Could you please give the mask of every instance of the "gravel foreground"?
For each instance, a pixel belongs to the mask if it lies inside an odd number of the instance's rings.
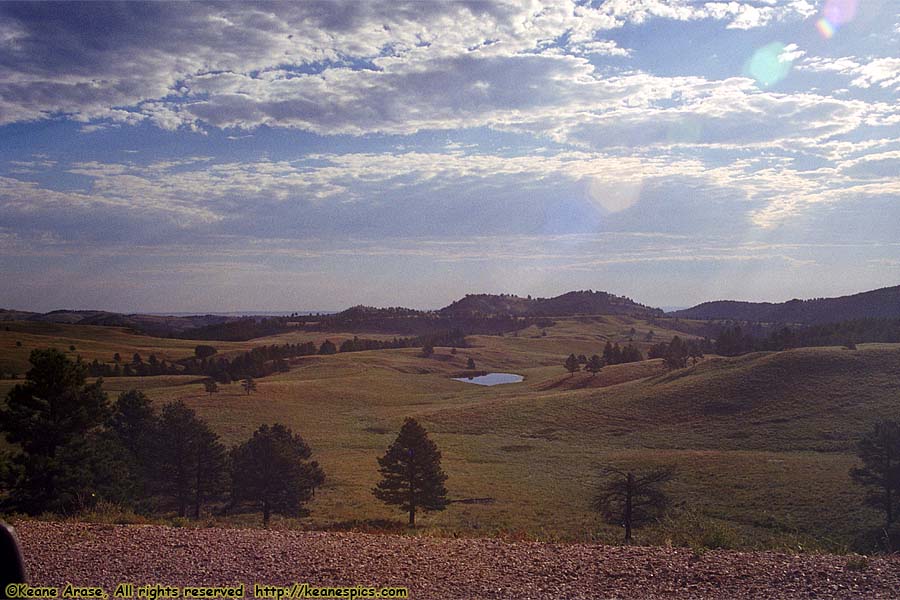
[[[247,583],[246,599],[252,599],[254,583],[282,585],[307,582],[314,586],[407,586],[410,599],[645,598],[900,598],[900,556],[868,558],[863,565],[850,563],[851,557],[827,555],[792,555],[770,552],[710,551],[696,558],[689,549],[511,542],[489,539],[444,539],[346,533],[237,529],[197,529],[154,526],[21,521],[15,525],[26,557],[29,580],[32,585],[101,585],[111,594],[119,582],[172,584],[178,586]]]

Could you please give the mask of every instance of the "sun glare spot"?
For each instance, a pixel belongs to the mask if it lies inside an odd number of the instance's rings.
[[[632,181],[611,182],[592,177],[588,182],[587,192],[590,199],[595,205],[609,213],[616,213],[624,211],[635,205],[640,198],[642,187],[642,180]]]
[[[745,66],[745,73],[756,80],[758,84],[764,87],[769,87],[783,80],[791,70],[793,61],[786,57],[785,50],[785,45],[779,42],[773,42],[755,51]]]

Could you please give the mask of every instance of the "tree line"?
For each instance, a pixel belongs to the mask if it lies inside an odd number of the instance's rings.
[[[607,342],[601,355],[595,354],[588,358],[585,354],[576,355],[572,352],[564,362],[564,366],[571,375],[582,369],[591,372],[593,376],[605,366],[643,361],[644,357],[640,350],[631,344],[621,347],[608,341]]]
[[[715,338],[715,353],[725,356],[732,356],[759,351],[779,351],[793,348],[823,346],[845,346],[853,349],[857,343],[893,343],[900,342],[900,319],[860,319],[802,327],[783,326],[774,329],[755,326],[752,324],[724,326]]]
[[[668,369],[679,369],[687,367],[689,359],[694,364],[704,357],[704,352],[710,352],[712,345],[708,338],[683,340],[675,334],[670,342],[663,342],[653,345],[648,351],[648,358],[662,358]]]
[[[105,500],[143,513],[172,512],[181,517],[198,518],[213,505],[222,513],[246,511],[260,512],[266,526],[272,515],[307,516],[306,506],[326,477],[303,438],[282,424],[261,425],[247,441],[227,449],[209,425],[181,401],[164,404],[158,412],[146,395],[136,389],[124,392],[111,404],[100,380],[87,384],[87,366],[54,349],[33,350],[25,382],[14,387],[7,395],[5,408],[0,413],[0,430],[19,451],[0,455],[0,509],[35,514],[47,512],[71,514]],[[377,462],[382,478],[372,492],[377,499],[408,512],[410,527],[415,525],[416,510],[443,510],[449,503],[438,449],[415,419],[407,419],[397,438]]]
[[[250,439],[228,450],[207,424],[181,401],[163,405],[158,413],[143,392],[129,390],[110,403],[100,381],[86,383],[87,367],[54,349],[32,351],[27,380],[10,390],[0,417],[0,429],[19,450],[2,463],[1,481],[7,493],[0,495],[3,508],[36,514],[48,511],[66,515],[105,500],[143,512],[173,511],[180,516],[199,517],[207,506],[218,504],[223,511],[250,510],[262,511],[265,523],[273,512],[302,516],[304,504],[324,481],[324,473],[317,463],[310,460],[311,450],[301,437],[282,424],[261,425]]]
[[[389,340],[362,339],[355,337],[342,343],[339,347],[327,339],[317,346],[311,341],[305,343],[259,346],[230,359],[222,356],[216,357],[217,349],[208,345],[197,345],[194,356],[172,362],[160,360],[152,353],[145,362],[139,353],[134,353],[129,361],[125,361],[118,352],[114,355],[112,364],[102,363],[95,359],[87,365],[88,375],[94,377],[177,375],[201,375],[209,377],[220,383],[228,383],[249,378],[258,378],[289,370],[288,359],[313,355],[327,355],[346,352],[417,347],[424,342],[419,338],[395,338]]]

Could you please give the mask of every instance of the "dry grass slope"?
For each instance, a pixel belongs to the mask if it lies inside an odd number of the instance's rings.
[[[641,541],[715,546],[847,549],[879,518],[860,506],[861,491],[851,484],[847,472],[855,463],[853,441],[876,417],[896,415],[900,391],[900,345],[862,346],[857,350],[818,348],[726,358],[710,357],[700,364],[675,373],[662,372],[657,361],[605,368],[595,379],[584,373],[569,378],[560,364],[568,353],[598,353],[606,341],[644,340],[651,328],[659,341],[674,333],[644,322],[624,318],[598,317],[561,320],[544,335],[534,327],[515,336],[473,336],[473,346],[453,354],[445,347],[426,359],[415,348],[299,358],[288,372],[258,380],[259,391],[247,397],[237,384],[223,385],[219,394],[207,396],[199,379],[190,377],[113,378],[104,383],[112,394],[134,387],[142,388],[157,404],[180,399],[198,411],[230,445],[245,440],[260,423],[283,422],[307,438],[329,478],[311,505],[312,517],[295,525],[336,528],[403,517],[374,500],[370,491],[377,478],[375,458],[384,452],[406,415],[423,421],[442,450],[452,499],[493,497],[491,504],[458,504],[422,519],[428,531],[470,536],[497,535],[544,539],[617,541],[621,533],[601,523],[588,508],[601,463],[640,467],[674,462],[681,471],[670,489],[680,505],[673,519],[637,533]],[[152,352],[171,360],[191,354],[196,342],[135,336],[121,329],[51,325],[48,330],[13,323],[9,332],[0,331],[0,362],[20,364],[34,347],[75,345],[80,355],[108,359],[113,353]],[[464,370],[470,356],[481,370],[524,374],[524,383],[487,388],[450,380]],[[311,337],[300,332],[239,343],[214,343],[223,352],[242,351],[259,344],[307,341]],[[259,517],[248,515],[227,521],[253,523]],[[4,379],[0,384],[2,394],[15,383]],[[335,342],[347,336],[327,334]]]

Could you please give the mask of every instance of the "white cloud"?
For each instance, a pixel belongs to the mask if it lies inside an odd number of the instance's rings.
[[[101,120],[130,125],[148,119],[162,129],[230,124],[250,128],[260,125],[309,128],[347,119],[309,103],[347,91],[357,94],[397,91],[415,96],[418,89],[398,84],[440,83],[441,70],[475,56],[487,64],[513,66],[524,63],[489,61],[545,50],[567,35],[571,53],[625,57],[629,51],[601,37],[604,31],[654,18],[680,20],[719,19],[736,28],[756,27],[774,21],[808,16],[809,2],[793,0],[760,7],[750,2],[695,4],[681,1],[641,0],[610,0],[592,8],[569,0],[556,0],[543,3],[412,3],[408,4],[343,2],[282,4],[124,4],[111,11],[99,4],[1,6],[0,59],[0,124],[42,119],[62,113],[84,123]],[[396,116],[383,114],[375,105],[370,126],[346,125],[348,131],[397,130]],[[561,89],[554,72],[537,67],[529,73],[536,86]],[[434,107],[437,116],[420,121],[444,123],[439,102]],[[369,60],[383,73],[362,69]],[[296,68],[312,69],[315,75],[300,76]],[[475,103],[479,101],[475,88],[465,97]],[[85,132],[96,130],[96,124],[88,124]],[[180,104],[187,99],[190,113]],[[216,110],[228,115],[216,119]],[[424,101],[420,110],[432,108]],[[509,110],[529,110],[512,105]],[[68,12],[80,12],[76,20]]]
[[[873,86],[889,89],[900,90],[900,58],[892,57],[878,57],[866,59],[862,59],[850,56],[835,58],[810,57],[801,62],[800,68],[812,72],[834,72],[851,78],[850,85],[859,88],[869,88]]]

